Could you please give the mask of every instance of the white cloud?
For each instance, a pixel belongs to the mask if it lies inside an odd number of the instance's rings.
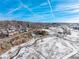
[[[76,4],[69,3],[71,4],[61,4],[56,7],[55,10],[56,11],[69,12],[79,12],[79,4],[74,3]]]
[[[45,1],[44,3],[42,3],[39,5],[32,8],[32,9],[36,9],[42,6],[48,5],[47,1],[46,3]]]
[[[74,13],[75,13],[79,12],[79,8],[75,8],[75,9],[70,10],[67,12]]]
[[[41,15],[35,15],[28,17],[30,18],[25,18],[26,20],[36,22],[53,22],[53,16],[52,18],[51,14],[43,14]]]
[[[79,17],[78,16],[74,16],[74,17],[62,18],[59,19],[61,20],[56,22],[61,22],[70,23],[79,23]]]
[[[34,14],[34,13],[31,8],[27,7],[29,6],[25,4],[20,0],[19,1],[20,5],[16,8],[13,9],[7,13],[7,15],[11,14],[16,11],[22,8],[26,8],[27,10],[33,14]]]
[[[19,8],[16,8],[8,12],[7,15],[11,14],[16,11],[20,9],[21,9],[21,7],[17,7]]]
[[[47,0],[49,5],[50,11],[50,12],[52,15],[53,16],[54,16],[52,6],[50,0]]]

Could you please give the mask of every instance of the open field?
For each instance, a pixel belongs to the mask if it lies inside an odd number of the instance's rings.
[[[27,22],[25,23],[26,22],[22,23],[20,21],[21,25],[19,24],[17,28],[17,24],[18,24],[17,22],[15,27],[15,25],[11,25],[8,23],[9,25],[5,27],[3,28],[2,24],[1,27],[1,29],[4,29],[5,28],[6,30],[10,28],[11,29],[7,31],[13,31],[11,32],[7,32],[8,34],[17,32],[17,33],[12,35],[4,36],[6,32],[2,30],[1,30],[2,32],[0,33],[4,33],[0,36],[0,55],[1,59],[19,59],[17,58],[23,59],[27,59],[25,58],[30,59],[79,59],[79,24],[77,23],[50,23],[52,24],[46,23],[48,24],[44,23],[31,23],[30,25],[24,25],[26,24],[27,24]],[[25,24],[23,25],[21,24]],[[39,25],[36,25],[37,24]]]

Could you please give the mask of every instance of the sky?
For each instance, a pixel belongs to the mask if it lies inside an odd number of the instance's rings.
[[[79,0],[0,0],[0,20],[14,20],[23,21],[38,22],[45,22],[49,23],[56,22],[65,22],[69,23],[67,22],[74,23],[79,23]]]

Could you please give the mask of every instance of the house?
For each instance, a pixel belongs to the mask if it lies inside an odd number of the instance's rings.
[[[18,28],[15,27],[15,26],[11,26],[8,28],[9,36],[12,36],[18,34],[19,32]]]
[[[5,29],[0,29],[0,37],[3,38],[8,37],[9,36],[9,32]]]
[[[24,28],[22,26],[19,30],[20,33],[24,32],[28,32],[28,28]]]

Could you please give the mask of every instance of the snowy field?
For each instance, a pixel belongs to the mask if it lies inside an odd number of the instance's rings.
[[[48,32],[50,34],[48,36],[41,38],[34,38],[30,41],[26,43],[24,43],[20,45],[13,47],[8,51],[0,56],[0,59],[79,59],[79,30],[72,29],[67,27],[63,28],[59,27],[51,27],[48,29],[41,29]]]

